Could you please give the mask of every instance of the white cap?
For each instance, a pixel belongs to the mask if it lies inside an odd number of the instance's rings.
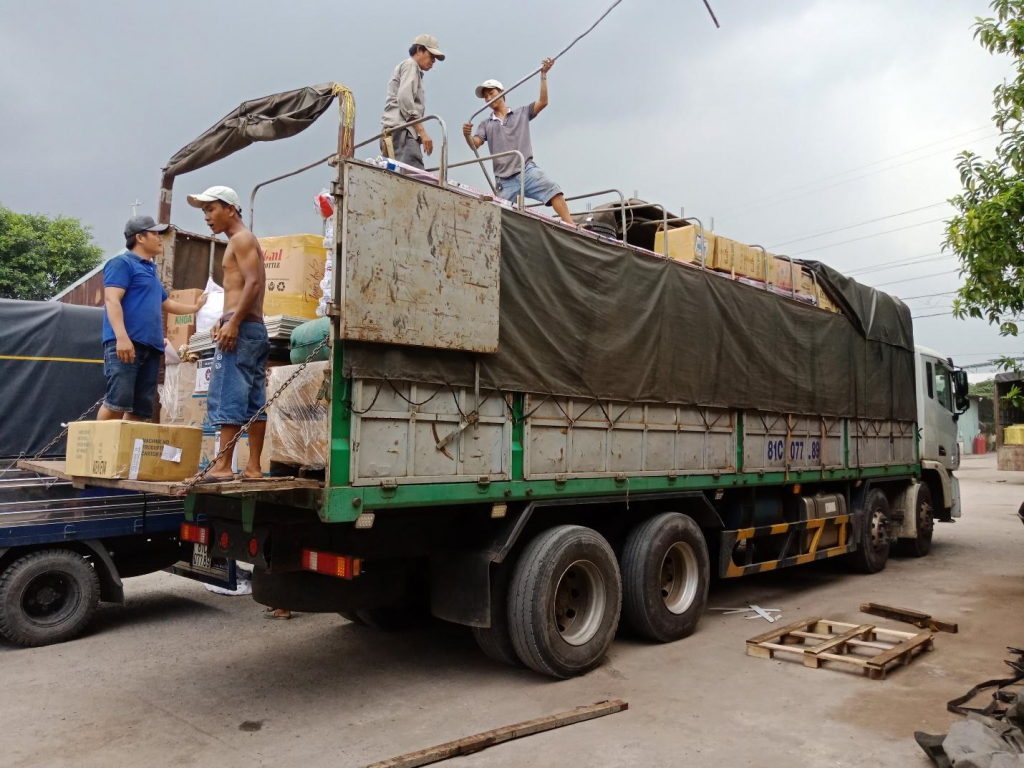
[[[225,186],[213,186],[202,192],[204,193],[188,195],[187,200],[190,205],[197,208],[201,208],[206,204],[215,201],[220,201],[234,207],[240,212],[242,211],[238,196],[234,190]]]
[[[505,90],[501,82],[495,79],[488,79],[476,88],[475,93],[478,98],[484,98],[484,90],[493,88],[501,91]]]
[[[413,41],[413,45],[420,45],[427,49],[438,61],[445,61],[445,54],[439,48],[438,40],[435,36],[428,34],[420,34]]]

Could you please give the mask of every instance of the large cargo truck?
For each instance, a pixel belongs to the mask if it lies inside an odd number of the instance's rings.
[[[343,98],[338,150],[323,160],[335,168],[329,355],[305,429],[326,439],[326,467],[320,476],[207,485],[75,480],[187,495],[182,537],[207,553],[252,563],[254,598],[265,605],[300,611],[333,612],[378,627],[398,626],[426,614],[471,627],[485,654],[556,677],[578,676],[599,664],[621,622],[655,642],[679,641],[694,631],[704,610],[712,574],[729,579],[839,556],[866,574],[882,570],[894,544],[916,556],[928,555],[934,523],[959,517],[955,418],[966,402],[966,376],[938,354],[915,348],[907,306],[815,262],[799,262],[837,312],[772,290],[770,285],[659,256],[630,237],[638,207],[621,199],[612,214],[615,236],[574,229],[448,180],[446,139],[436,177],[354,159],[350,94],[330,84],[311,90],[308,99]],[[177,155],[165,171],[162,216],[168,222],[174,168],[192,169],[219,157],[235,113]],[[291,96],[259,104],[261,125],[274,125],[274,103],[296,103]]]

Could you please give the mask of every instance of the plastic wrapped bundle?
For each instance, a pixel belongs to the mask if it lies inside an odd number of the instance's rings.
[[[264,450],[270,461],[299,466],[310,469],[323,469],[326,465],[328,446],[329,404],[323,387],[329,362],[313,362],[285,389],[269,409],[265,446]],[[272,367],[268,369],[269,393],[272,397],[300,366],[294,365]]]

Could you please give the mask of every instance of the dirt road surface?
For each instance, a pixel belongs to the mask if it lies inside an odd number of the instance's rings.
[[[403,634],[385,634],[330,615],[299,615],[291,621],[268,621],[250,597],[218,597],[196,583],[161,573],[126,582],[127,606],[103,606],[90,633],[68,644],[32,650],[0,645],[0,766],[119,766],[302,766],[357,766],[474,733],[610,698],[628,700],[628,712],[505,744],[447,763],[453,766],[730,766],[928,766],[911,736],[916,729],[941,734],[957,717],[946,712],[944,703],[984,679],[1005,675],[1006,645],[1024,646],[1024,528],[1015,514],[1024,496],[1024,473],[995,472],[994,457],[966,457],[961,473],[964,513],[959,523],[937,527],[932,555],[922,560],[894,558],[878,576],[851,575],[840,563],[824,563],[713,585],[709,605],[780,607],[784,624],[811,616],[913,629],[858,613],[860,602],[872,601],[914,608],[960,623],[959,635],[937,634],[934,651],[879,682],[835,669],[808,669],[796,663],[746,657],[744,640],[770,628],[765,621],[708,613],[694,636],[671,645],[654,645],[620,636],[602,666],[581,680],[554,681],[490,662],[478,652],[468,630],[442,624]]]

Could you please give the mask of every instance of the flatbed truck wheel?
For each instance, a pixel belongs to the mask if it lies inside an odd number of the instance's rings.
[[[484,654],[493,660],[512,666],[520,666],[521,662],[515,650],[511,637],[508,616],[508,595],[511,575],[514,567],[514,563],[505,562],[497,565],[491,575],[490,593],[491,611],[491,626],[486,628],[480,627],[472,627],[473,637]]]
[[[51,549],[30,553],[16,560],[0,575],[0,635],[12,642],[24,646],[41,646],[65,641],[73,638],[85,629],[96,609],[100,595],[99,577],[91,564],[77,552],[61,549]]]
[[[930,488],[926,483],[919,483],[917,491],[916,504],[913,513],[917,515],[916,526],[917,534],[914,539],[902,539],[897,542],[897,546],[900,553],[914,557],[923,557],[929,554],[933,537],[934,523],[932,500]]]
[[[620,615],[622,596],[621,579],[615,555],[607,541],[594,530],[581,526],[562,525],[540,533],[527,545],[515,567],[511,580],[508,618],[513,645],[520,660],[533,670],[553,677],[567,678],[583,674],[600,664],[614,637]]]
[[[632,629],[644,637],[661,642],[671,642],[692,634],[705,609],[710,581],[710,560],[705,539],[694,519],[679,513],[663,513],[640,524],[627,537],[621,558],[621,570],[623,586],[623,618]]]
[[[853,568],[860,572],[870,574],[880,572],[885,566],[892,546],[890,507],[886,495],[882,489],[874,488],[869,491],[862,503],[860,533],[857,549],[850,555]]]

